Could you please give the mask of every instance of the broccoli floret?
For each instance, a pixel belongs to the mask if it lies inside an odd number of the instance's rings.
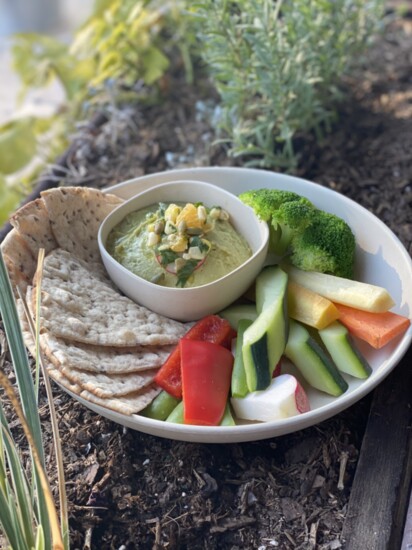
[[[295,238],[305,230],[311,223],[312,218],[316,210],[312,203],[301,196],[301,200],[292,201],[281,204],[277,210],[273,213],[271,221],[271,250],[279,256],[284,255]]]
[[[355,251],[355,238],[349,226],[341,218],[318,209],[307,199],[293,192],[271,189],[259,189],[245,192],[239,195],[242,201],[252,207],[260,218],[269,223],[270,232],[269,251],[281,257],[288,253],[288,260],[295,266],[307,271],[317,271],[328,273],[347,278],[353,278]]]
[[[284,256],[294,234],[304,230],[310,222],[310,215],[314,207],[309,200],[291,191],[271,189],[259,189],[242,193],[238,196],[244,203],[252,207],[257,215],[264,221],[269,222],[270,233],[269,250],[278,256]]]
[[[346,278],[353,278],[353,272],[355,256],[355,238],[350,228],[346,222],[337,216],[321,210],[315,210],[315,214],[312,218],[310,225],[302,232],[295,234],[292,240],[290,262],[301,270],[323,272]]]
[[[246,204],[252,207],[257,215],[264,221],[269,222],[271,219],[275,211],[284,203],[294,201],[299,201],[303,198],[295,192],[264,188],[262,189],[246,191],[239,195],[239,198]]]

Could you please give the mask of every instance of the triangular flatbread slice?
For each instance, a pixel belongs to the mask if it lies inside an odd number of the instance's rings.
[[[103,374],[122,374],[142,371],[160,367],[166,360],[174,346],[154,346],[114,347],[83,344],[58,338],[47,332],[40,334],[40,342],[43,352],[56,367],[62,369],[76,369]]]
[[[28,203],[20,208],[11,216],[10,221],[11,224],[25,241],[36,259],[40,249],[43,248],[46,254],[58,246],[55,238],[51,229],[50,221],[48,215],[43,199],[39,198]]]
[[[115,195],[102,192],[96,189],[79,187],[61,187],[42,192],[41,196],[46,208],[52,231],[59,247],[72,253],[83,260],[100,261],[100,254],[97,239],[99,226],[106,216],[124,201]]]
[[[47,358],[43,356],[44,365],[50,377],[68,391],[100,406],[113,410],[122,414],[129,415],[140,412],[156,397],[161,390],[154,384],[149,383],[138,389],[123,395],[103,397],[99,395],[97,391],[92,392],[85,388],[77,382],[69,379],[64,373],[53,365]],[[25,314],[24,308],[20,298],[17,302],[17,309],[21,325],[24,340],[28,349],[33,357],[35,354],[35,344]],[[89,385],[94,391],[97,384],[92,383],[93,377],[89,377]]]
[[[89,265],[65,251],[58,249],[51,252],[44,260],[42,280],[42,297],[40,326],[45,330],[62,339],[102,346],[127,347],[141,345],[164,345],[177,344],[179,340],[186,332],[189,325],[175,321],[157,314],[121,295],[114,289],[109,281],[102,280],[100,276],[89,270]]]
[[[16,287],[19,287],[24,293],[31,282],[36,270],[37,264],[37,260],[33,255],[25,241],[19,234],[16,229],[12,229],[6,236],[1,245],[1,249],[4,260],[15,295],[17,296]]]

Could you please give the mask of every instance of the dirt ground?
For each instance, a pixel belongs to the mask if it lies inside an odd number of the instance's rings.
[[[263,549],[336,550],[345,546],[340,536],[368,413],[370,396],[328,421],[294,434],[252,443],[220,445],[193,444],[158,438],[126,429],[93,413],[55,386],[55,400],[59,414],[66,469],[72,548],[218,550]],[[339,191],[366,207],[386,223],[412,253],[412,9],[391,22],[372,48],[357,74],[345,83],[347,98],[340,108],[340,118],[331,134],[319,145],[308,136],[302,142],[302,155],[298,175]],[[211,146],[214,136],[209,122],[216,100],[205,82],[193,88],[173,79],[168,83],[169,95],[161,107],[143,108],[130,106],[112,113],[111,120],[92,133],[79,130],[63,184],[103,187],[142,174],[180,167],[231,164],[224,149]],[[45,405],[42,410],[46,437],[51,436],[47,410]],[[49,475],[54,476],[52,456]]]

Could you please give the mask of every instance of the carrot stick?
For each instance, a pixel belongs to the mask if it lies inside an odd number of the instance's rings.
[[[376,349],[380,349],[393,339],[406,331],[411,322],[408,318],[389,311],[379,313],[375,313],[364,311],[340,304],[334,303],[339,312],[339,321],[343,323],[351,334],[365,341]]]

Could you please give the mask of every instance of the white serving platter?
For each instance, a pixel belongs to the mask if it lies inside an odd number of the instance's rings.
[[[251,189],[274,188],[293,191],[308,198],[318,207],[341,217],[349,223],[357,239],[356,264],[356,279],[385,287],[396,301],[393,311],[411,318],[412,306],[412,260],[400,241],[386,225],[370,212],[350,199],[328,188],[299,178],[261,170],[229,167],[207,167],[200,168],[173,170],[144,176],[117,184],[105,190],[126,199],[159,184],[178,179],[209,181],[235,194]],[[167,423],[146,418],[138,415],[126,416],[93,404],[73,395],[86,406],[108,419],[135,430],[161,437],[191,442],[218,443],[244,442],[269,438],[286,434],[312,426],[333,416],[354,404],[381,383],[395,367],[406,352],[412,341],[412,326],[406,333],[379,351],[357,340],[359,348],[367,358],[373,370],[371,376],[365,381],[346,376],[350,388],[339,398],[329,396],[311,388],[307,388],[312,411],[284,420],[265,423],[252,423],[230,427],[215,427],[193,426]]]

